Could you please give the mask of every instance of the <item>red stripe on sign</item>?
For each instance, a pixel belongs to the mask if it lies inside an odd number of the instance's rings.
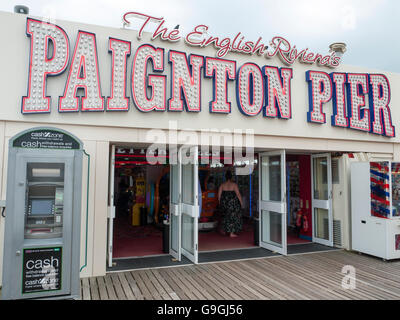
[[[385,199],[379,197],[373,194],[371,194],[371,198],[380,202],[388,206],[390,205],[389,201],[388,201]]]
[[[386,219],[389,219],[387,217],[376,212],[372,210],[371,209],[371,214],[374,216]]]
[[[389,187],[389,185],[388,184],[384,184],[384,182],[383,182],[371,177],[371,182],[372,182],[381,186],[386,189],[390,188]]]
[[[381,164],[374,162],[372,163],[371,164],[371,168],[372,166],[377,168],[377,169],[381,171],[383,170],[385,171],[381,173],[388,173],[388,167],[387,165],[383,165],[383,167]]]

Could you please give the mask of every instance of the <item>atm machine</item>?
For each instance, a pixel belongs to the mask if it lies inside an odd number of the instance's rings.
[[[63,163],[29,163],[27,167],[27,176],[25,204],[25,226],[24,233],[25,239],[36,239],[55,238],[62,237],[64,193],[64,183],[65,169]]]
[[[36,128],[22,132],[10,140],[9,151],[5,227],[5,236],[3,266],[3,286],[1,299],[61,298],[66,299],[79,297],[80,287],[79,271],[80,255],[81,196],[82,166],[82,143],[69,133],[59,129],[51,128]]]

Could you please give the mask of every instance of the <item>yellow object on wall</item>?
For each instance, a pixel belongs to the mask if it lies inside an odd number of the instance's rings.
[[[144,177],[138,177],[135,182],[136,190],[135,194],[136,198],[136,202],[143,203],[145,202],[146,186],[146,181]]]
[[[139,226],[140,224],[140,209],[145,205],[142,203],[137,203],[132,206],[132,226]]]
[[[145,206],[146,197],[145,199],[146,191],[146,181],[145,179],[142,175],[135,179],[135,203],[132,208],[132,226],[139,226],[141,221],[140,220],[140,209]]]

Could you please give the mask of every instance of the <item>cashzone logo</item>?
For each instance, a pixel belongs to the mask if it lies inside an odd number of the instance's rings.
[[[47,131],[48,132],[32,132],[31,135],[32,138],[57,138],[62,139],[64,135],[65,134],[59,133],[55,133]]]

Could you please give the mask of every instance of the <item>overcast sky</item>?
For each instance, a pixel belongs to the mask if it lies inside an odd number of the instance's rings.
[[[307,48],[322,53],[327,53],[329,45],[334,42],[346,42],[348,50],[343,58],[342,63],[400,73],[400,0],[394,0],[266,0],[100,0],[1,0],[0,11],[13,11],[15,4],[23,4],[28,6],[32,15],[114,27],[122,27],[121,19],[124,12],[137,11],[166,19],[166,26],[174,27],[179,23],[182,34],[187,35],[197,24],[205,24],[209,26],[209,34],[213,36],[234,36],[240,31],[249,40],[256,40],[261,36],[266,45],[273,36],[283,36],[298,48]]]

